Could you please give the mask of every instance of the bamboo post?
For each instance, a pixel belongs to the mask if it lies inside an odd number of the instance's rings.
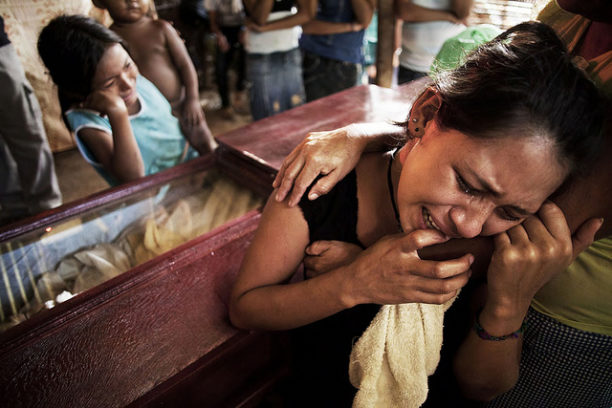
[[[378,0],[378,34],[377,45],[376,68],[376,84],[385,87],[390,88],[392,84],[393,66],[393,57],[395,49],[395,29],[396,19],[394,15],[394,0]]]

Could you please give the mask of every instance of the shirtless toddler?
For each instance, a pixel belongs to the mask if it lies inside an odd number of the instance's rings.
[[[150,0],[92,0],[97,7],[107,9],[114,23],[109,27],[126,41],[132,58],[136,63],[141,74],[155,84],[160,91],[169,101],[173,109],[173,113],[180,121],[182,131],[193,147],[201,154],[213,151],[217,145],[209,129],[199,102],[198,81],[195,69],[185,46],[177,31],[166,20],[154,19],[148,14]]]

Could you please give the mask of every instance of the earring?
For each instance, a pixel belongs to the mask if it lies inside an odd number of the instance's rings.
[[[418,125],[419,120],[416,118],[412,118],[412,123],[416,124],[415,125],[415,126],[411,131],[410,133],[415,137],[421,137],[422,135],[423,128],[419,126]]]

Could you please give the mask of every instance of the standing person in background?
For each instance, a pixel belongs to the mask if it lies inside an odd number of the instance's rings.
[[[254,120],[258,120],[300,105],[304,103],[305,97],[302,74],[302,60],[299,48],[300,26],[310,20],[314,15],[316,4],[316,0],[243,0],[248,14],[246,43],[247,53],[247,74],[249,85],[251,112]]]
[[[211,32],[215,35],[217,47],[215,70],[218,89],[222,104],[221,112],[223,117],[232,120],[234,111],[231,105],[228,77],[228,71],[233,59],[236,58],[237,75],[236,82],[236,107],[240,108],[241,96],[245,89],[245,52],[243,43],[244,27],[244,10],[241,0],[205,0],[205,6],[210,18]]]
[[[207,124],[199,99],[199,89],[196,71],[182,39],[169,22],[159,19],[154,19],[148,15],[149,5],[148,0],[92,0],[97,7],[107,9],[114,23],[109,28],[123,38],[128,45],[131,55],[142,75],[153,83],[171,104],[173,113],[179,120],[182,132],[193,147],[201,154],[213,151],[217,145]]]
[[[15,51],[4,29],[4,20],[0,15],[0,87],[2,91],[0,95],[0,225],[7,223],[22,217],[61,205],[61,195],[55,171],[53,158],[43,125],[40,107]]]
[[[405,83],[427,75],[433,61],[443,44],[447,39],[456,35],[465,29],[464,21],[468,16],[474,0],[395,0],[396,16],[403,21],[402,26],[402,35],[401,52],[399,60],[398,84]]]
[[[300,40],[300,46],[303,52],[303,75],[307,101],[312,101],[354,86],[360,83],[364,58],[363,43],[364,33],[372,18],[375,7],[375,0],[319,0],[317,12],[314,19],[303,25],[303,34]]]

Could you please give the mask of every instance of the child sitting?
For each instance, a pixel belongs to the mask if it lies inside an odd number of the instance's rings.
[[[193,63],[183,42],[176,30],[166,20],[154,19],[148,14],[149,4],[148,0],[92,0],[97,7],[107,9],[114,23],[109,28],[123,38],[126,42],[131,55],[143,76],[155,84],[172,106],[173,114],[179,118],[182,131],[193,146],[201,154],[214,150],[217,145],[209,129],[199,102],[198,79]]]
[[[136,179],[171,167],[198,154],[185,141],[177,119],[172,115],[169,103],[154,85],[141,75],[126,50],[122,39],[115,33],[93,19],[83,16],[75,15],[55,17],[41,32],[38,41],[38,51],[58,89],[60,103],[66,122],[75,134],[77,146],[87,161],[112,185]]]

